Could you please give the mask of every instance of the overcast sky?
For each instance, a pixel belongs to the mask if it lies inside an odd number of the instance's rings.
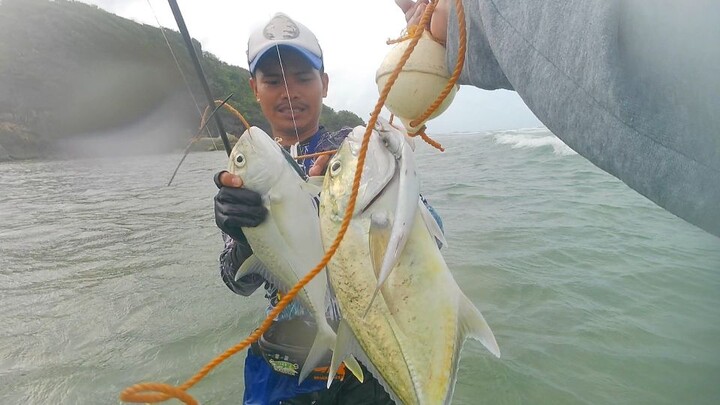
[[[398,37],[405,26],[404,16],[393,0],[356,1],[322,0],[305,1],[287,0],[233,1],[229,0],[177,0],[190,34],[202,43],[203,48],[227,63],[247,69],[247,62],[245,54],[249,33],[268,20],[277,12],[283,12],[307,26],[316,34],[324,51],[326,70],[330,78],[329,92],[325,103],[336,110],[350,110],[367,121],[378,98],[378,91],[374,79],[376,70],[391,47],[386,44],[387,39]],[[468,86],[462,86],[450,108],[442,115],[428,123],[428,133],[469,132],[497,129],[536,127],[541,125],[514,91],[487,91]],[[86,3],[93,4],[113,13],[139,22],[157,26],[156,16],[162,26],[178,30],[167,0],[80,0]]]

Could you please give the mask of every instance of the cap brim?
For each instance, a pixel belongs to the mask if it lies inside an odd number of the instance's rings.
[[[306,58],[315,69],[321,70],[323,66],[323,62],[321,58],[304,48],[295,45],[289,44],[272,44],[259,52],[253,61],[250,61],[249,66],[249,72],[254,73],[258,63],[271,51],[275,51],[275,47],[282,48],[290,48],[297,51]]]

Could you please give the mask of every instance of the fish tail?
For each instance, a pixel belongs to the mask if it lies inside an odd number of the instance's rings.
[[[459,304],[460,339],[467,337],[475,339],[479,341],[494,355],[499,358],[500,356],[500,350],[493,333],[480,311],[475,306],[464,294],[460,293]]]
[[[318,324],[317,334],[302,368],[299,375],[299,383],[302,383],[312,370],[319,366],[327,351],[335,347],[336,335],[328,323]]]
[[[339,325],[336,343],[333,349],[333,353],[328,375],[327,387],[329,388],[337,371],[341,362],[344,362],[346,366],[355,376],[360,382],[364,382],[364,375],[359,363],[351,354],[354,338],[348,324],[343,320],[341,320]]]

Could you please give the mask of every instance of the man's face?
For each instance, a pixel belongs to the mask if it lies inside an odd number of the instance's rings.
[[[250,79],[250,84],[260,104],[263,113],[270,123],[274,137],[280,137],[285,145],[293,144],[298,141],[298,137],[302,141],[312,136],[318,130],[323,98],[327,96],[328,82],[328,75],[313,68],[309,61],[295,51],[281,48],[280,55],[282,62],[282,70],[276,52],[273,50],[261,60],[256,69],[255,77]],[[297,135],[295,130],[297,126]]]

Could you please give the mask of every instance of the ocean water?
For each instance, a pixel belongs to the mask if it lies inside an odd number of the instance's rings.
[[[520,130],[436,136],[448,150],[442,154],[423,144],[417,147],[423,193],[442,216],[449,245],[443,249],[445,259],[462,289],[482,311],[495,333],[503,355],[496,360],[476,341],[465,342],[453,404],[720,404],[720,240],[667,213],[573,152],[544,128]],[[265,301],[260,292],[249,298],[233,295],[220,280],[216,262],[222,244],[212,215],[213,173],[225,167],[226,157],[222,151],[190,154],[171,187],[165,186],[180,156],[176,154],[0,164],[0,404],[117,404],[120,391],[134,383],[154,381],[181,384],[217,355],[246,337],[261,322]],[[204,404],[241,403],[244,353],[227,360],[189,392]]]

